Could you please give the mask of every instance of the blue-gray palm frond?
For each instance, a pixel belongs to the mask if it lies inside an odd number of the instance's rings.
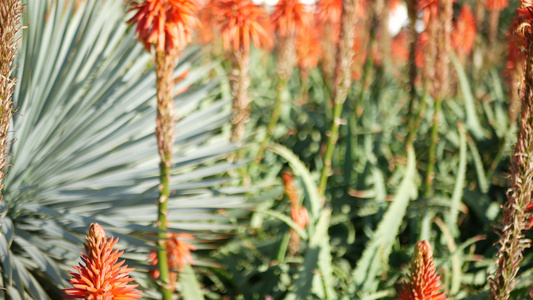
[[[143,272],[142,261],[146,259],[151,228],[157,213],[158,158],[155,137],[155,77],[151,68],[151,58],[135,40],[132,29],[125,24],[125,9],[119,0],[111,1],[97,0],[89,1],[49,0],[26,3],[25,28],[17,62],[16,76],[19,80],[14,95],[15,105],[20,108],[13,120],[12,135],[16,142],[11,146],[12,160],[5,181],[5,195],[1,210],[0,261],[0,286],[7,299],[55,299],[60,296],[57,289],[66,287],[67,270],[78,259],[88,224],[97,220],[112,234],[119,237],[131,264],[139,266],[137,276]],[[169,205],[172,231],[186,230],[195,233],[203,242],[197,248],[209,248],[210,242],[220,238],[219,234],[234,228],[228,219],[217,212],[246,207],[243,194],[221,186],[228,181],[222,175],[237,166],[223,159],[235,149],[221,129],[229,119],[228,101],[220,100],[217,83],[206,79],[211,66],[194,67],[198,52],[190,49],[182,55],[176,74],[188,73],[186,79],[176,85],[176,91],[193,86],[175,98],[179,120],[177,127],[171,185],[173,192]],[[148,290],[149,279],[140,283]],[[147,291],[146,296],[155,295],[155,291]]]

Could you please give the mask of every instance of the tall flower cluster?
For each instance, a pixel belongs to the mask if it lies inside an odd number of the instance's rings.
[[[333,101],[334,105],[333,112],[333,119],[330,128],[329,136],[323,158],[324,164],[320,175],[319,184],[319,194],[323,197],[332,166],[331,162],[333,155],[333,151],[338,138],[342,108],[347,96],[351,84],[352,76],[352,67],[354,56],[354,43],[356,35],[357,11],[360,4],[360,0],[349,0],[344,2],[341,25],[341,33],[338,48],[336,66],[334,76],[334,84]]]
[[[193,31],[199,24],[198,13],[201,5],[195,0],[132,0],[133,5],[131,9],[135,14],[128,22],[137,26],[136,31],[140,40],[148,51],[155,49],[155,64],[157,97],[156,136],[160,158],[160,175],[157,228],[161,230],[158,234],[158,267],[160,274],[161,291],[164,299],[172,299],[171,277],[168,269],[166,236],[168,208],[170,173],[175,135],[174,129],[177,119],[174,110],[174,71],[177,65],[180,51],[190,42]]]
[[[268,15],[265,10],[249,0],[219,0],[214,8],[213,13],[221,27],[222,38],[225,49],[232,49],[232,69],[230,75],[230,79],[233,98],[233,112],[231,121],[232,127],[231,141],[236,142],[240,142],[244,136],[245,130],[245,125],[249,120],[251,99],[248,93],[248,88],[250,84],[250,79],[248,72],[250,57],[250,44],[253,42],[256,47],[269,47],[272,43],[271,37],[269,32],[265,25]]]
[[[299,32],[308,28],[311,28],[312,22],[312,11],[310,6],[303,3],[298,0],[280,0],[277,4],[274,11],[271,16],[271,21],[273,28],[279,35],[278,63],[277,68],[278,75],[284,82],[289,80],[296,61],[295,48],[296,39]]]
[[[408,281],[403,283],[398,292],[399,300],[420,300],[424,299],[441,300],[446,300],[446,297],[442,291],[442,286],[440,282],[440,278],[437,274],[433,258],[433,254],[430,243],[427,241],[419,241],[415,246],[415,250],[412,256],[410,268],[410,276],[408,277]]]
[[[533,158],[530,153],[533,148],[533,84],[532,73],[533,37],[533,0],[522,0],[518,13],[518,23],[516,35],[524,41],[526,51],[525,56],[525,68],[522,79],[523,91],[520,96],[521,110],[517,140],[511,160],[508,199],[503,208],[504,214],[499,234],[500,238],[499,243],[500,247],[497,256],[497,270],[489,280],[491,287],[490,299],[508,299],[517,282],[516,276],[523,258],[523,251],[530,246],[530,241],[524,237],[523,231],[530,228],[529,213],[528,211],[531,207],[531,194],[533,190]]]
[[[335,66],[336,48],[339,39],[341,23],[342,6],[343,6],[342,0],[319,0],[316,4],[318,19],[323,30],[322,48],[323,50],[322,68],[324,71],[325,76],[328,81],[332,80]]]
[[[7,134],[11,118],[13,114],[12,97],[14,87],[16,83],[16,79],[11,77],[13,71],[12,66],[14,59],[17,54],[17,48],[20,41],[18,37],[21,27],[20,19],[23,12],[23,8],[20,0],[4,0],[0,2],[0,42],[0,56],[3,60],[0,60],[0,148],[0,191],[3,187],[1,182],[5,175],[5,169],[7,161],[7,156],[6,152],[8,145]],[[3,197],[0,194],[0,203]]]
[[[296,58],[295,44],[299,32],[303,32],[311,29],[313,18],[313,13],[311,7],[297,0],[279,0],[270,16],[272,27],[277,34],[278,40],[277,54],[276,79],[276,99],[267,128],[267,133],[261,144],[261,148],[256,159],[260,159],[273,134],[278,122],[281,112],[283,97],[293,70],[296,65]]]
[[[199,21],[196,15],[200,9],[199,5],[196,1],[188,0],[133,0],[131,10],[137,13],[127,22],[137,25],[136,32],[140,41],[144,44],[147,49],[150,49],[151,45],[155,45],[157,51],[180,49],[190,42],[194,28],[198,26]]]
[[[80,298],[88,300],[131,300],[141,298],[140,291],[136,289],[137,285],[130,284],[134,279],[129,277],[129,273],[135,269],[123,266],[124,261],[117,261],[124,251],[112,250],[118,241],[118,238],[114,239],[105,235],[105,231],[98,223],[92,223],[86,236],[85,253],[81,255],[82,262],[77,266],[73,266],[78,272],[70,272],[73,277],[69,281],[74,287],[62,290],[67,294],[63,298]]]

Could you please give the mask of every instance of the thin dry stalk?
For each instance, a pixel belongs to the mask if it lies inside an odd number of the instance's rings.
[[[285,92],[293,70],[296,64],[297,58],[295,49],[296,37],[296,32],[291,32],[279,39],[277,68],[276,99],[274,106],[267,128],[267,133],[261,144],[260,149],[256,158],[257,161],[262,159],[265,150],[273,135],[280,116],[283,102],[283,96]]]
[[[438,93],[436,98],[444,98],[449,91],[450,63],[449,53],[451,52],[451,37],[453,29],[453,0],[441,0],[441,12],[439,16],[439,22],[441,27],[439,31],[439,36],[437,44],[437,57],[436,64],[434,89],[436,89]]]
[[[156,51],[156,76],[157,100],[156,138],[157,137],[159,151],[162,161],[169,168],[171,164],[172,150],[175,137],[174,127],[176,123],[177,119],[174,114],[174,103],[173,99],[174,93],[174,69],[177,63],[177,53],[173,51]]]
[[[503,220],[498,232],[500,248],[497,255],[497,271],[489,281],[491,288],[490,299],[509,299],[511,293],[518,282],[516,278],[523,256],[523,251],[531,246],[531,241],[525,238],[523,231],[531,228],[531,216],[527,211],[531,209],[531,194],[533,190],[533,182],[532,178],[533,172],[533,81],[532,74],[533,37],[532,26],[533,6],[527,1],[522,1],[522,7],[518,9],[519,15],[516,36],[524,41],[526,47],[522,89],[520,96],[521,110],[517,140],[511,160],[508,200],[503,207]]]
[[[435,50],[435,66],[433,70],[432,85],[431,93],[435,103],[432,126],[430,148],[429,146],[428,165],[424,185],[424,196],[428,197],[433,193],[434,166],[436,162],[436,145],[438,141],[438,122],[441,110],[443,100],[449,91],[450,67],[450,63],[449,54],[451,50],[451,35],[453,27],[453,0],[439,0],[439,15],[431,15],[430,42]],[[433,64],[431,63],[426,56],[426,64]],[[429,70],[432,68],[428,66],[427,69]]]
[[[499,23],[500,11],[494,10],[490,11],[489,12],[489,22],[488,20],[489,26],[489,45],[493,45],[497,42],[497,38],[499,29]]]
[[[232,126],[231,141],[234,142],[241,142],[245,133],[245,124],[249,121],[251,99],[248,93],[248,88],[250,84],[250,76],[248,75],[248,71],[250,60],[250,56],[248,51],[240,50],[234,50],[232,53],[232,62],[233,66],[229,78],[231,85],[233,100],[232,115],[231,122]]]
[[[416,85],[417,67],[415,62],[416,56],[416,48],[419,35],[416,29],[416,23],[418,19],[417,12],[417,2],[414,0],[407,0],[407,6],[408,14],[410,21],[409,32],[410,36],[409,55],[408,65],[409,71],[409,88],[410,96],[408,108],[408,115],[407,119],[408,123],[408,133],[407,144],[412,144],[416,138],[417,128],[416,123],[417,117],[414,117],[415,111],[415,102],[417,99]]]
[[[533,97],[532,90],[533,82],[531,69],[533,49],[533,36],[527,35],[527,53],[524,77],[524,91],[521,101],[521,113],[519,129],[517,140],[511,161],[508,197],[507,203],[503,206],[504,214],[503,222],[499,232],[500,238],[499,242],[500,246],[497,256],[497,271],[489,281],[491,286],[490,299],[508,300],[511,292],[515,287],[518,281],[516,277],[523,257],[523,251],[530,246],[530,240],[524,237],[523,231],[528,228],[528,218],[527,207],[531,202],[531,194],[533,190],[533,126]]]
[[[483,28],[483,22],[485,17],[485,13],[486,9],[485,4],[486,0],[476,0],[475,5],[475,12],[474,12],[476,23],[476,28],[480,29]]]
[[[0,62],[0,99],[1,103],[0,112],[0,190],[5,186],[1,183],[5,175],[8,154],[6,154],[7,148],[10,142],[6,139],[10,122],[14,112],[12,97],[13,92],[16,82],[16,78],[12,78],[13,66],[14,57],[18,54],[17,49],[21,39],[20,35],[21,25],[21,16],[23,12],[23,7],[19,0],[2,0],[0,3],[0,42],[0,58],[3,58]],[[0,202],[4,196],[0,195]]]

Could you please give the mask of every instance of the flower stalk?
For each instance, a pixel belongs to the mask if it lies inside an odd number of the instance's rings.
[[[533,190],[533,125],[533,83],[532,74],[533,34],[531,29],[533,24],[533,3],[528,0],[522,0],[522,7],[518,9],[519,19],[516,35],[524,40],[526,48],[525,67],[523,75],[523,92],[521,96],[521,112],[515,148],[511,160],[508,200],[503,207],[503,219],[499,234],[499,249],[496,264],[497,268],[496,272],[489,280],[491,288],[490,299],[507,300],[518,282],[516,278],[523,256],[523,251],[531,245],[530,240],[525,238],[523,231],[530,229],[529,212],[531,208],[531,194]]]
[[[158,234],[157,250],[160,291],[164,300],[171,300],[174,288],[172,281],[170,277],[169,266],[167,259],[167,234],[168,201],[170,194],[170,172],[175,134],[174,128],[177,121],[174,111],[174,71],[178,62],[179,52],[190,42],[193,29],[198,25],[199,21],[197,17],[199,9],[198,3],[193,0],[170,1],[162,0],[135,0],[131,10],[137,12],[127,23],[138,25],[136,31],[140,40],[148,51],[155,50],[155,64],[157,97],[156,136],[160,158],[160,178],[158,204],[158,218],[155,226],[160,230]]]
[[[250,84],[250,77],[248,73],[250,61],[250,47],[252,42],[257,48],[262,47],[269,48],[272,42],[269,32],[265,27],[264,22],[267,18],[267,12],[261,7],[248,0],[218,0],[213,7],[213,15],[216,17],[217,23],[221,28],[221,32],[224,49],[231,53],[231,69],[229,78],[231,85],[231,89],[233,100],[231,124],[232,124],[231,141],[237,143],[241,142],[245,134],[245,126],[248,121],[250,114],[250,105],[252,100],[248,93],[248,88]]]
[[[250,76],[248,75],[248,71],[250,60],[250,55],[249,51],[245,51],[242,49],[237,49],[232,52],[232,64],[233,66],[229,78],[231,86],[233,100],[231,124],[232,125],[231,140],[233,142],[241,142],[245,133],[245,125],[248,121],[250,114],[250,109],[251,99],[248,93],[248,88],[250,84]]]
[[[280,38],[277,66],[276,87],[276,100],[267,127],[267,133],[261,145],[261,149],[259,153],[258,157],[261,158],[264,150],[270,141],[273,135],[281,114],[281,108],[282,110],[284,96],[287,91],[287,87],[294,67],[296,63],[295,47],[296,35],[294,32],[287,35],[287,36]]]
[[[325,201],[324,196],[328,178],[332,170],[332,162],[333,152],[338,138],[339,128],[342,122],[341,117],[343,105],[346,99],[352,81],[351,73],[354,54],[353,46],[355,37],[355,31],[357,19],[356,12],[359,0],[344,0],[343,7],[340,39],[337,52],[337,63],[335,72],[334,87],[335,85],[333,100],[334,105],[333,112],[333,117],[328,134],[328,139],[326,145],[326,150],[324,154],[322,171],[321,171],[318,190],[323,202]]]
[[[429,35],[436,41],[436,61],[433,80],[432,81],[432,96],[435,101],[432,123],[431,137],[428,156],[428,165],[424,182],[423,195],[428,198],[433,192],[434,167],[436,162],[436,145],[439,137],[438,133],[439,119],[441,112],[442,102],[449,88],[450,61],[449,56],[451,49],[451,36],[453,25],[453,0],[440,0],[438,4],[438,13],[432,15],[430,22],[438,22],[433,29],[436,35]]]
[[[272,24],[279,37],[277,60],[276,81],[276,90],[277,94],[274,106],[267,128],[267,133],[261,144],[256,160],[260,160],[275,131],[281,112],[284,96],[287,92],[287,86],[297,62],[295,44],[297,40],[298,33],[311,26],[313,20],[311,7],[296,0],[280,0],[277,4],[275,9],[271,17]]]
[[[12,78],[11,76],[14,69],[12,67],[14,59],[17,54],[17,48],[20,42],[20,38],[19,33],[22,28],[20,19],[23,12],[23,7],[19,0],[3,0],[0,4],[0,42],[0,56],[2,59],[0,62],[0,150],[0,192],[3,187],[1,183],[5,175],[5,170],[7,163],[8,154],[6,153],[9,142],[7,139],[7,134],[10,122],[14,112],[12,97],[13,92],[16,82],[16,78]],[[0,203],[3,197],[0,193]]]
[[[172,152],[175,134],[174,129],[176,118],[174,114],[173,87],[174,88],[173,74],[177,63],[177,53],[166,51],[156,51],[156,77],[157,99],[156,136],[160,157],[160,181],[159,188],[157,228],[161,230],[158,233],[158,244],[159,250],[157,251],[158,261],[158,267],[160,275],[158,279],[161,284],[161,290],[165,299],[170,299],[174,288],[170,279],[170,275],[167,258],[166,236],[168,211],[168,199],[170,195],[169,183],[170,181],[170,170],[172,162]]]
[[[416,85],[415,85],[417,73],[417,67],[415,61],[417,44],[419,35],[416,29],[417,15],[418,8],[416,0],[408,0],[407,5],[408,15],[410,20],[409,27],[409,31],[411,39],[409,49],[408,67],[409,81],[409,90],[410,94],[409,99],[407,121],[408,119],[408,131],[407,144],[413,144],[416,138],[417,129],[416,122],[416,118],[412,116],[415,114],[415,103],[417,98]]]

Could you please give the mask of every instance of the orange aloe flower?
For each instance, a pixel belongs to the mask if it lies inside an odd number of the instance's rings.
[[[191,40],[193,29],[199,25],[198,12],[200,7],[196,0],[132,0],[133,6],[131,9],[136,14],[127,22],[131,24],[137,24],[136,32],[139,40],[144,44],[147,50],[150,50],[151,45],[155,46],[157,51],[167,51],[181,49],[187,45]]]
[[[307,31],[299,34],[296,43],[296,49],[298,62],[297,63],[300,68],[305,69],[313,69],[318,65],[318,61],[322,54],[322,50],[320,46],[320,42],[316,31],[312,28]]]
[[[296,205],[291,207],[291,217],[298,227],[298,228],[303,230],[309,223],[309,217],[308,212],[305,206]]]
[[[409,57],[409,35],[406,30],[402,29],[399,34],[394,37],[391,43],[391,49],[390,53],[394,62],[403,65],[408,61]]]
[[[442,300],[446,300],[446,297],[443,292],[439,292],[442,288],[440,281],[440,278],[437,274],[433,259],[433,255],[430,243],[427,241],[419,241],[415,246],[415,250],[413,254],[410,269],[410,275],[407,282],[403,283],[398,292],[399,300],[419,300],[423,299]]]
[[[340,24],[342,12],[342,8],[343,2],[342,0],[321,0],[316,3],[318,17],[321,22],[330,22],[335,24],[339,23]]]
[[[218,0],[208,0],[203,6],[199,13],[199,20],[201,24],[198,29],[198,35],[200,39],[201,43],[206,44],[214,40],[214,33],[218,25],[215,19],[214,15],[214,11],[217,4]]]
[[[265,22],[268,18],[267,12],[261,7],[248,0],[219,0],[213,10],[213,12],[222,28],[222,36],[225,50],[231,47],[235,50],[241,49],[248,51],[250,47],[250,41],[252,41],[256,47],[270,47],[272,40]]]
[[[424,67],[425,63],[425,57],[424,53],[426,48],[429,43],[429,35],[427,31],[423,31],[419,36],[417,40],[417,42],[415,50],[415,64],[418,68],[422,69]]]
[[[137,285],[128,284],[134,280],[127,275],[135,269],[123,266],[124,261],[117,262],[118,258],[124,253],[121,251],[112,249],[119,240],[106,236],[103,228],[97,222],[90,225],[88,234],[86,238],[85,250],[86,254],[81,255],[82,263],[74,267],[79,273],[71,272],[73,278],[68,281],[74,287],[62,290],[67,294],[63,298],[80,298],[90,300],[128,300],[141,298],[140,291],[136,289]]]
[[[193,235],[186,233],[171,233],[167,233],[168,239],[166,244],[167,252],[167,257],[168,265],[170,270],[176,270],[180,273],[187,264],[193,264],[193,260],[191,254],[191,250],[196,250],[196,248],[191,244],[182,240],[183,239],[194,239]],[[149,256],[149,260],[154,267],[158,264],[157,251],[153,250]],[[149,273],[155,278],[159,278],[159,270],[155,269]],[[174,282],[177,277],[177,273],[173,271],[171,271],[172,282]]]
[[[465,54],[469,54],[473,48],[477,31],[475,18],[471,8],[469,4],[464,4],[461,10],[460,14],[455,23],[454,30],[452,37],[451,44],[452,48]]]
[[[419,0],[417,4],[417,8],[418,10],[422,10],[423,14],[423,18],[424,24],[428,25],[430,19],[433,18],[437,17],[439,14],[439,1],[437,0]]]
[[[281,37],[285,37],[292,34],[297,34],[302,28],[311,28],[312,22],[312,11],[310,6],[301,2],[298,0],[279,0],[271,17],[272,23],[275,31],[278,32]]]
[[[487,10],[492,11],[501,11],[507,7],[509,3],[509,0],[487,0],[486,2],[486,6]]]

